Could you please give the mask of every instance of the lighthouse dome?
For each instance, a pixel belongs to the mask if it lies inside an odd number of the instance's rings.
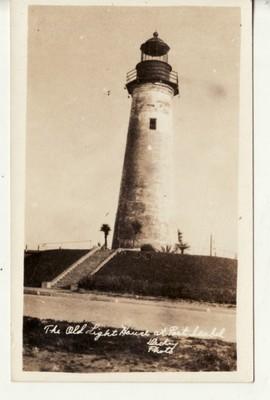
[[[140,48],[142,52],[143,53],[150,56],[154,57],[158,57],[166,55],[169,52],[170,48],[163,40],[158,37],[158,33],[156,31],[153,33],[153,37],[148,40],[142,44]]]

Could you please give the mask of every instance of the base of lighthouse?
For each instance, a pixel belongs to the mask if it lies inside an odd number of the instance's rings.
[[[132,102],[125,155],[118,207],[113,238],[112,248],[138,248],[145,244],[150,244],[159,250],[162,246],[175,244],[172,215],[173,208],[172,161],[173,132],[172,125],[172,101],[174,94],[172,87],[161,82],[151,83],[136,83],[132,91]]]

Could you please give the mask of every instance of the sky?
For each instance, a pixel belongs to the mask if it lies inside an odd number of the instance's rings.
[[[99,228],[105,222],[112,227],[111,241],[118,200],[131,102],[125,87],[126,73],[135,67],[140,60],[140,45],[158,31],[159,36],[170,45],[169,62],[179,75],[180,95],[173,99],[174,127],[174,144],[175,220],[183,234],[183,239],[191,245],[190,253],[199,254],[209,254],[209,237],[213,234],[214,250],[217,255],[234,257],[237,252],[237,225],[238,217],[237,194],[239,115],[240,9],[225,7],[181,7],[33,6],[29,8],[28,31],[28,76],[26,158],[26,201],[25,242],[28,248],[36,248],[38,244],[51,243],[40,248],[61,247],[86,247],[104,241]]]

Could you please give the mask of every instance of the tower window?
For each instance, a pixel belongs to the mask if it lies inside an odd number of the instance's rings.
[[[156,130],[156,118],[150,118],[150,123],[149,128],[153,130]]]

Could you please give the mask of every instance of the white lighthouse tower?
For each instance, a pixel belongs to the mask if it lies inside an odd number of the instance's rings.
[[[169,46],[158,37],[158,33],[154,32],[153,37],[141,45],[141,60],[134,69],[127,74],[127,89],[132,97],[132,101],[120,193],[113,238],[112,248],[137,248],[144,244],[149,244],[158,249],[162,246],[173,243],[172,230],[173,193],[172,182],[172,150],[173,138],[172,105],[173,97],[179,93],[177,73],[173,71],[168,59]]]

